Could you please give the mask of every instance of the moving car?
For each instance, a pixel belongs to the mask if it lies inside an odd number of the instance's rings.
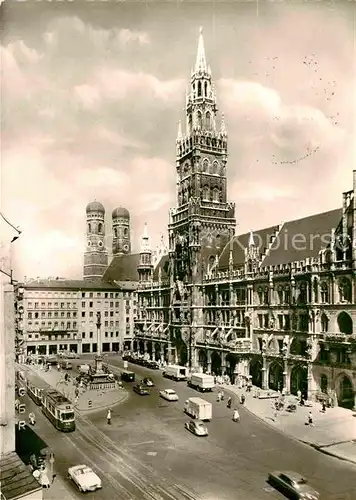
[[[154,383],[153,383],[152,379],[151,379],[147,377],[145,377],[142,381],[142,385],[144,385],[148,387],[154,387]]]
[[[135,373],[130,371],[122,371],[121,376],[121,380],[124,381],[129,382],[133,382],[135,379]]]
[[[208,434],[208,430],[206,426],[202,421],[198,420],[192,420],[190,421],[185,423],[185,426],[189,431],[198,436],[207,436]]]
[[[165,389],[160,391],[160,397],[161,397],[169,401],[178,401],[179,399],[178,395],[177,394],[174,390],[170,389]]]
[[[102,488],[102,484],[101,480],[95,472],[89,467],[85,465],[78,465],[72,467],[68,469],[68,478],[72,480],[78,487],[79,491],[84,492],[95,491],[98,489]]]
[[[289,498],[300,500],[319,500],[319,493],[309,486],[307,480],[302,476],[298,473],[291,471],[275,471],[268,474],[268,482],[273,486],[280,491]]]
[[[133,386],[133,391],[139,394],[140,395],[148,395],[150,394],[148,390],[143,385],[137,384]]]

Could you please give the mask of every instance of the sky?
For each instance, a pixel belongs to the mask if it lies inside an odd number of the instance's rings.
[[[236,203],[237,234],[341,207],[343,191],[352,189],[352,170],[356,168],[354,144],[356,108],[356,3],[351,1],[275,2],[95,2],[15,2],[8,0],[2,4],[1,76],[2,80],[1,211],[23,233],[11,246],[15,278],[57,276],[81,279],[85,244],[85,206],[95,198],[105,206],[107,243],[111,248],[111,211],[119,205],[130,210],[133,251],[138,251],[140,237],[147,222],[153,250],[159,242],[162,232],[167,240],[168,210],[176,205],[175,145],[178,121],[184,118],[185,95],[196,56],[199,27],[203,27],[206,55],[216,85],[219,113],[224,112],[228,133],[228,198]]]

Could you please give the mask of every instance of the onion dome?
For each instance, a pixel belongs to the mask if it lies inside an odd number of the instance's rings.
[[[86,208],[86,213],[93,212],[98,212],[105,213],[105,209],[103,205],[100,202],[94,201],[88,204]]]
[[[128,210],[126,208],[122,207],[117,207],[119,208],[115,208],[112,213],[112,219],[123,217],[128,219],[130,218],[130,214]]]

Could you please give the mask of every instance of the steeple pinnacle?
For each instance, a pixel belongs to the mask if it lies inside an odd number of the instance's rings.
[[[203,29],[204,28],[200,27],[200,33],[199,38],[197,55],[195,67],[195,71],[196,73],[201,72],[208,72],[205,53],[203,34]]]
[[[254,235],[252,230],[250,230],[249,241],[248,246],[250,247],[255,246],[254,239]]]
[[[227,136],[227,131],[225,121],[225,117],[223,113],[222,112],[221,121],[221,128],[220,132],[222,136]]]
[[[146,253],[151,252],[151,251],[149,243],[149,238],[148,234],[147,223],[145,223],[144,230],[141,241],[141,244],[140,253]]]
[[[182,140],[183,136],[182,131],[182,125],[180,119],[178,123],[178,128],[177,141],[178,141]]]

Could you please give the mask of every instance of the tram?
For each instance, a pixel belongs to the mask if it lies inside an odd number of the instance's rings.
[[[42,392],[42,411],[57,429],[64,432],[70,432],[75,430],[75,417],[73,404],[62,394],[55,390],[53,389]]]
[[[41,406],[42,411],[55,427],[57,429],[63,432],[70,432],[75,430],[75,418],[74,407],[71,401],[61,393],[54,389],[42,379],[31,373],[27,373],[27,380],[22,385],[26,387],[26,391],[29,397],[39,406]]]

